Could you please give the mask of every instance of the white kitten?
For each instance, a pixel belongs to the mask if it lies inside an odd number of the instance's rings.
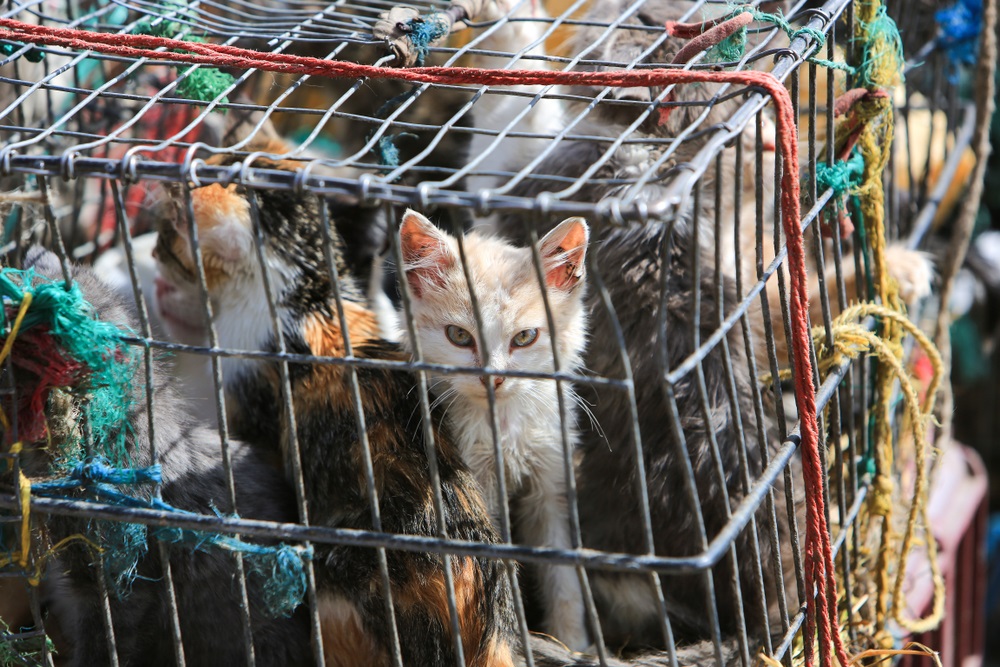
[[[550,329],[530,248],[518,248],[498,239],[472,232],[464,237],[467,264],[482,316],[483,332],[478,332],[457,241],[416,212],[406,211],[401,224],[400,241],[406,277],[412,297],[412,314],[424,361],[467,367],[484,367],[487,355],[489,367],[498,371],[554,372],[553,337],[563,371],[580,370],[586,339],[584,261],[590,229],[581,218],[569,218],[544,237],[539,246],[555,332]],[[555,380],[492,375],[508,493],[520,500],[512,523],[531,546],[571,547],[561,426]],[[501,512],[485,376],[451,374],[432,376],[431,385],[436,401],[443,403],[463,457],[482,486],[495,523]],[[582,592],[574,567],[545,565],[539,568],[545,607],[545,629],[577,651],[589,646]],[[571,446],[578,435],[569,410]],[[565,396],[572,402],[572,389],[564,385]],[[404,332],[403,343],[412,350],[412,344]]]

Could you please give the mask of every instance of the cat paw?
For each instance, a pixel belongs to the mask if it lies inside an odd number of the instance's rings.
[[[898,283],[900,299],[907,304],[913,304],[930,295],[934,274],[934,267],[930,256],[926,253],[909,249],[901,245],[891,245],[886,248],[885,257],[890,276]]]

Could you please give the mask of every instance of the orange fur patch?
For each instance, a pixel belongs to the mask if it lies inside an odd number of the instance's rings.
[[[489,641],[484,651],[477,655],[473,661],[469,663],[471,667],[511,667],[515,664],[511,645],[506,641],[493,637]]]
[[[456,558],[452,559],[455,572],[453,579],[460,632],[467,665],[474,666],[500,664],[485,661],[494,651],[492,644],[484,646],[485,630],[478,603],[485,596],[478,567],[472,558]],[[443,570],[438,570],[428,577],[409,576],[405,587],[393,590],[399,609],[407,610],[416,608],[436,619],[446,631],[451,625],[446,583]],[[451,640],[450,634],[445,639]]]
[[[207,232],[221,225],[228,220],[238,220],[250,228],[249,203],[243,196],[237,194],[235,185],[223,186],[218,183],[192,190],[192,202],[195,218],[200,232]]]
[[[338,319],[328,319],[319,315],[310,315],[303,324],[304,339],[310,350],[315,356],[344,357],[346,352]],[[378,338],[378,325],[375,314],[364,306],[344,300],[343,305],[348,326],[348,335],[352,348]]]
[[[318,608],[325,661],[326,667],[355,667],[361,665],[376,667],[389,664],[389,659],[384,647],[378,645],[375,640],[366,633],[359,613],[353,604],[342,598],[330,595],[320,595],[318,602]]]

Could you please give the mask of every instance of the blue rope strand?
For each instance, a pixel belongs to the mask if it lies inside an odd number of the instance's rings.
[[[939,34],[936,40],[936,47],[945,51],[953,65],[975,65],[978,55],[978,44],[983,12],[982,0],[958,0],[955,5],[935,12],[935,19],[939,25]]]

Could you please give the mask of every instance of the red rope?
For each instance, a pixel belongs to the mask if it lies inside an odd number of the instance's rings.
[[[22,332],[15,341],[12,362],[20,371],[26,371],[35,377],[29,380],[18,375],[20,386],[17,409],[18,419],[18,438],[25,442],[37,442],[43,438],[47,430],[45,407],[52,388],[71,386],[78,380],[83,367],[64,354],[49,331],[39,326],[31,330]],[[0,345],[5,341],[0,338]]]
[[[750,24],[754,19],[753,15],[747,11],[736,15],[731,18],[720,23],[708,22],[692,24],[685,24],[668,21],[666,25],[666,30],[671,36],[690,37],[690,41],[677,53],[672,61],[673,64],[687,63],[693,56],[719,44],[724,40]]]
[[[756,71],[699,71],[669,68],[635,71],[578,72],[539,70],[504,70],[446,67],[393,69],[279,53],[264,53],[226,45],[189,42],[145,35],[99,33],[69,29],[38,26],[9,19],[0,19],[0,39],[93,51],[127,57],[177,61],[193,64],[337,78],[391,79],[434,84],[527,85],[585,85],[603,87],[651,87],[690,83],[728,83],[759,87],[773,98],[777,114],[777,147],[784,161],[781,197],[782,218],[788,247],[792,341],[795,359],[796,402],[801,421],[800,427],[804,485],[807,491],[806,570],[807,606],[805,640],[807,666],[813,658],[812,640],[818,627],[820,646],[835,646],[837,656],[845,667],[848,663],[841,640],[836,612],[836,598],[831,539],[826,521],[823,493],[823,464],[819,453],[815,387],[813,383],[808,287],[800,215],[799,163],[796,119],[789,92],[772,74]],[[832,655],[824,651],[824,666],[832,665]],[[816,601],[810,594],[815,586],[817,593]],[[185,52],[154,51],[159,48]]]
[[[674,65],[683,65],[696,55],[719,44],[723,41],[751,23],[754,19],[750,12],[743,12],[724,20],[721,18],[709,20],[699,23],[680,23],[673,21],[666,21],[665,26],[666,32],[673,37],[690,38],[689,42],[677,52],[670,63]],[[665,106],[660,111],[659,125],[665,124],[674,110],[674,106]],[[664,102],[674,102],[676,93],[671,89],[664,98]]]

